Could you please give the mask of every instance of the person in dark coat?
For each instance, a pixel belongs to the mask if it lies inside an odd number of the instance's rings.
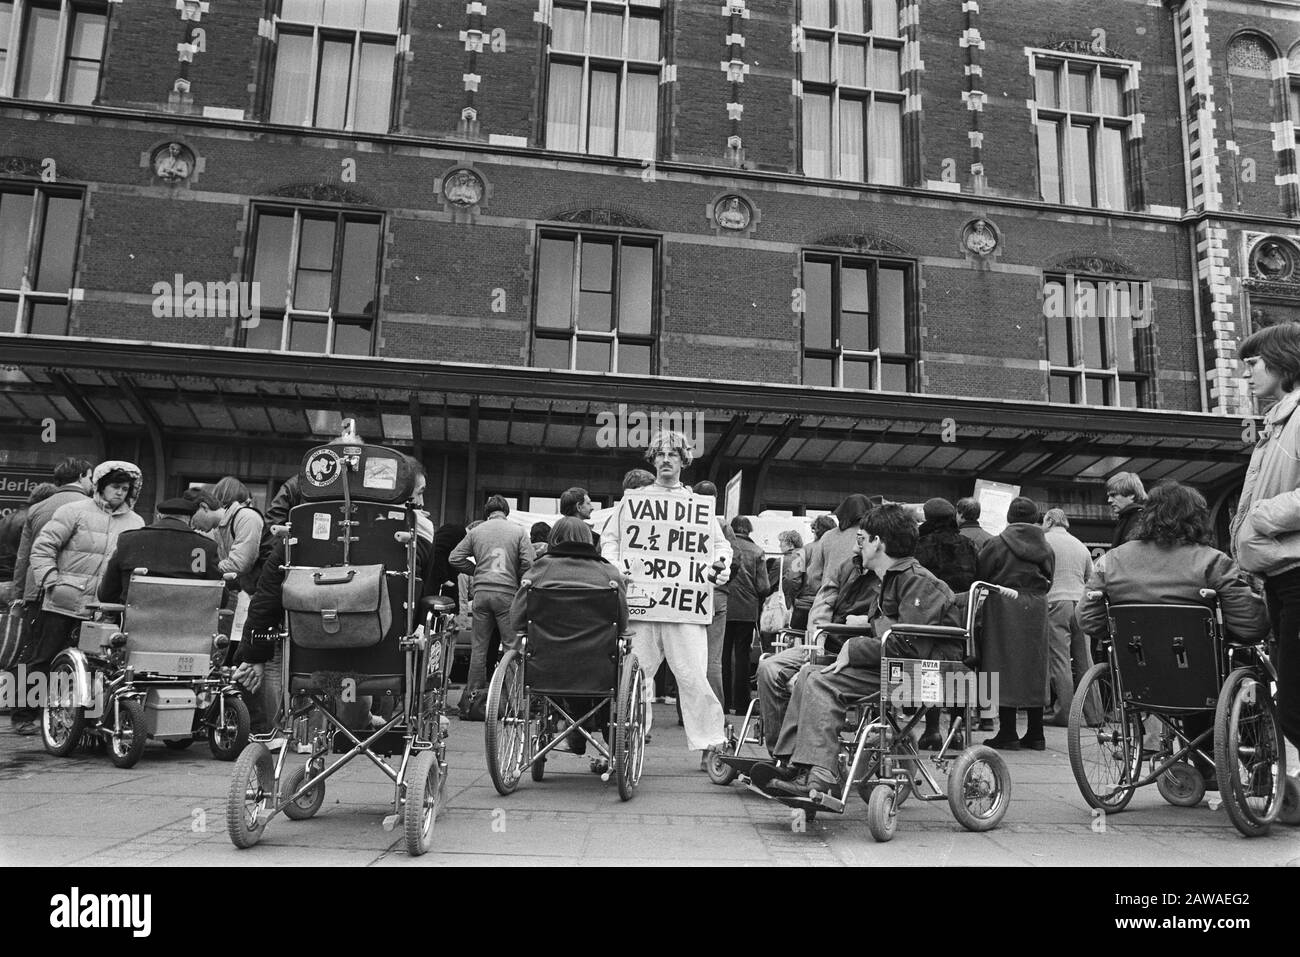
[[[925,521],[921,524],[915,554],[917,561],[954,592],[960,607],[964,607],[971,584],[975,581],[979,550],[973,539],[959,531],[957,523],[957,510],[950,501],[937,496],[925,502],[923,508]],[[940,710],[932,708],[926,712],[925,731],[918,745],[922,750],[939,750],[944,742],[940,729]]]
[[[976,578],[1018,590],[1016,600],[990,593],[983,607],[980,670],[997,676],[998,730],[994,737],[985,741],[986,745],[1005,750],[1044,749],[1043,712],[1046,703],[1049,645],[1049,628],[1046,597],[1054,578],[1055,555],[1042,530],[1037,505],[1026,497],[1014,498],[1007,512],[1008,527],[980,550]],[[1028,728],[1023,738],[1016,736],[1016,710],[1028,711]]]
[[[982,510],[979,501],[971,497],[965,497],[958,500],[956,504],[956,509],[958,517],[958,527],[961,534],[972,541],[978,552],[993,536],[980,525],[979,520]]]
[[[764,550],[751,540],[752,524],[745,516],[736,516],[730,523],[735,536],[722,660],[724,697],[723,709],[726,714],[743,714],[749,703],[749,666],[753,635],[763,599],[770,590]]]
[[[1112,548],[1134,538],[1138,521],[1147,500],[1147,494],[1139,476],[1131,472],[1118,472],[1107,480],[1107,500],[1116,519],[1116,526],[1113,533]]]
[[[124,604],[127,600],[131,576],[136,568],[144,568],[151,577],[206,580],[221,579],[216,542],[192,529],[188,521],[197,511],[197,503],[183,498],[172,498],[156,505],[157,520],[148,527],[122,533],[102,577],[97,595],[100,602]]]

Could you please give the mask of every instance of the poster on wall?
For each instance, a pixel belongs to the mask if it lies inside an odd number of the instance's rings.
[[[617,514],[622,557],[628,579],[627,598],[630,618],[634,621],[646,621],[706,624],[712,622],[712,586],[708,580],[714,545],[714,500],[707,496],[668,496],[636,490],[626,492]]]
[[[1013,499],[1020,495],[1020,486],[1001,483],[978,479],[975,483],[973,496],[980,505],[981,509],[979,524],[986,531],[993,535],[997,535],[1007,527],[1006,517],[1008,509]]]
[[[724,518],[727,523],[740,514],[741,490],[743,471],[738,472],[726,483],[725,496]]]
[[[4,465],[0,465],[0,517],[22,508],[26,503],[31,492],[39,483],[52,481],[52,469],[28,468]]]

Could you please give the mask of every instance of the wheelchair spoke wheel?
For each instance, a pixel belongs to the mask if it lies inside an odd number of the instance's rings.
[[[263,744],[255,742],[248,745],[240,754],[235,764],[227,798],[226,818],[228,835],[236,847],[243,849],[251,847],[259,841],[266,827],[262,815],[274,797],[274,771],[271,753]]]
[[[897,827],[897,810],[894,789],[885,785],[878,785],[872,789],[868,800],[867,817],[868,828],[873,838],[878,842],[888,842],[895,835]]]
[[[948,802],[955,819],[967,830],[977,832],[990,830],[998,826],[1008,810],[1011,793],[1011,777],[1005,761],[996,750],[983,746],[972,746],[959,755],[950,771],[947,786]]]
[[[117,702],[116,726],[109,737],[109,758],[116,767],[126,769],[133,767],[139,760],[143,753],[147,742],[147,735],[143,703],[136,699],[122,699]]]
[[[432,749],[418,752],[408,768],[403,819],[406,847],[410,856],[420,856],[431,848],[435,823],[443,797],[443,781],[436,752]]]
[[[1072,701],[1067,738],[1071,768],[1082,796],[1091,807],[1117,813],[1127,806],[1134,792],[1133,783],[1138,780],[1141,761],[1142,728],[1140,715],[1125,708],[1117,695],[1109,663],[1102,662],[1089,669],[1082,678]]]
[[[298,799],[290,801],[283,807],[284,815],[293,820],[305,820],[314,816],[319,810],[323,803],[325,795],[325,783],[319,782]],[[304,765],[293,770],[281,785],[281,795],[286,799],[297,791],[308,778],[310,766]]]
[[[225,697],[224,703],[219,699],[210,706],[208,717],[208,740],[211,753],[216,759],[224,761],[233,761],[248,743],[251,724],[251,719],[247,706],[239,696],[231,695]]]
[[[1182,807],[1195,807],[1202,801],[1206,790],[1204,781],[1199,771],[1187,763],[1179,762],[1158,777],[1156,784],[1158,791],[1165,800],[1172,805]]]
[[[1285,784],[1285,754],[1278,714],[1268,684],[1259,681],[1253,669],[1241,668],[1231,672],[1219,694],[1215,720],[1215,754],[1216,772],[1224,807],[1236,828],[1247,837],[1265,835],[1281,809]]]
[[[517,651],[507,651],[495,670],[490,685],[486,704],[485,745],[487,764],[492,781],[499,794],[508,795],[514,791],[520,779],[522,761],[528,741],[528,704],[523,681],[523,661]]]
[[[640,779],[644,754],[646,711],[644,688],[644,678],[635,655],[628,653],[623,662],[615,719],[614,752],[617,765],[616,774],[620,798],[624,801],[631,799]]]
[[[41,714],[41,728],[43,744],[48,753],[58,756],[67,756],[79,745],[86,729],[85,708],[74,706],[75,673],[71,665],[64,662],[51,669],[48,683],[49,697]]]

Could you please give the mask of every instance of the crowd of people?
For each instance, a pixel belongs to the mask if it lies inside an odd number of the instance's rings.
[[[754,681],[771,763],[766,786],[781,794],[801,794],[834,786],[837,733],[848,701],[879,688],[882,640],[893,623],[957,624],[970,586],[978,579],[1014,589],[1017,596],[989,595],[979,624],[979,668],[999,677],[996,712],[984,713],[980,729],[995,732],[984,743],[1003,750],[1045,748],[1044,726],[1067,724],[1079,680],[1097,658],[1107,625],[1097,589],[1113,601],[1198,602],[1205,587],[1217,592],[1230,636],[1254,641],[1272,632],[1282,730],[1292,744],[1300,744],[1300,415],[1300,326],[1284,324],[1251,335],[1240,347],[1251,389],[1268,408],[1230,531],[1232,557],[1215,547],[1208,507],[1200,492],[1170,481],[1147,492],[1138,474],[1119,472],[1108,479],[1107,496],[1116,520],[1112,549],[1096,561],[1071,531],[1066,513],[1017,496],[994,534],[984,528],[977,500],[930,498],[917,511],[866,493],[849,494],[833,513],[814,520],[809,543],[794,529],[779,534],[781,558],[767,559],[746,516],[711,523],[712,619],[706,623],[631,620],[632,648],[649,679],[666,663],[675,679],[679,716],[689,748],[707,754],[725,746],[725,716],[743,714],[751,702],[751,648],[772,651],[769,600],[782,610],[777,627],[803,630],[810,645],[827,623],[849,625],[862,633],[839,643],[826,639],[819,662],[802,646],[762,657]],[[234,476],[158,504],[155,523],[147,528],[133,508],[142,487],[140,470],[129,462],[64,460],[24,508],[0,525],[0,559],[12,553],[12,566],[0,568],[14,615],[22,614],[29,637],[22,661],[38,671],[75,640],[95,601],[121,602],[136,568],[177,577],[237,577],[235,634],[280,630],[283,538],[269,533],[301,498],[296,477],[283,486],[264,516],[254,508],[247,488]],[[511,506],[500,495],[488,498],[479,521],[435,527],[418,511],[419,562],[427,593],[448,593],[462,602],[461,626],[472,631],[472,652],[459,716],[483,721],[485,689],[498,654],[516,646],[527,592],[539,582],[619,581],[622,621],[628,622],[625,577],[631,557],[616,519],[595,527],[591,495],[576,486],[562,493],[558,520],[525,528],[508,520]],[[711,482],[684,483],[694,444],[677,432],[659,432],[644,455],[648,467],[627,471],[622,488],[669,500],[718,495]],[[254,725],[265,728],[279,698],[275,643],[235,642],[235,676],[261,704]],[[913,639],[902,654],[941,659],[955,655],[950,645]],[[932,708],[918,746],[932,751],[942,746],[941,715]],[[37,713],[22,707],[10,716],[18,733],[35,734]],[[423,468],[407,456],[416,478],[414,500],[422,508]],[[368,702],[360,702],[358,720],[369,719]]]

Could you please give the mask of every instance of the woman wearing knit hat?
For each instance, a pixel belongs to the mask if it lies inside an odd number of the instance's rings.
[[[1016,497],[1007,512],[1008,527],[979,551],[976,578],[1018,590],[1016,600],[990,593],[984,605],[980,651],[980,670],[997,676],[998,732],[984,744],[1013,751],[1023,747],[1044,750],[1043,711],[1046,703],[1049,638],[1046,597],[1053,581],[1055,556],[1039,525],[1039,509],[1030,498]],[[1028,711],[1028,728],[1023,738],[1016,735],[1016,709]]]

